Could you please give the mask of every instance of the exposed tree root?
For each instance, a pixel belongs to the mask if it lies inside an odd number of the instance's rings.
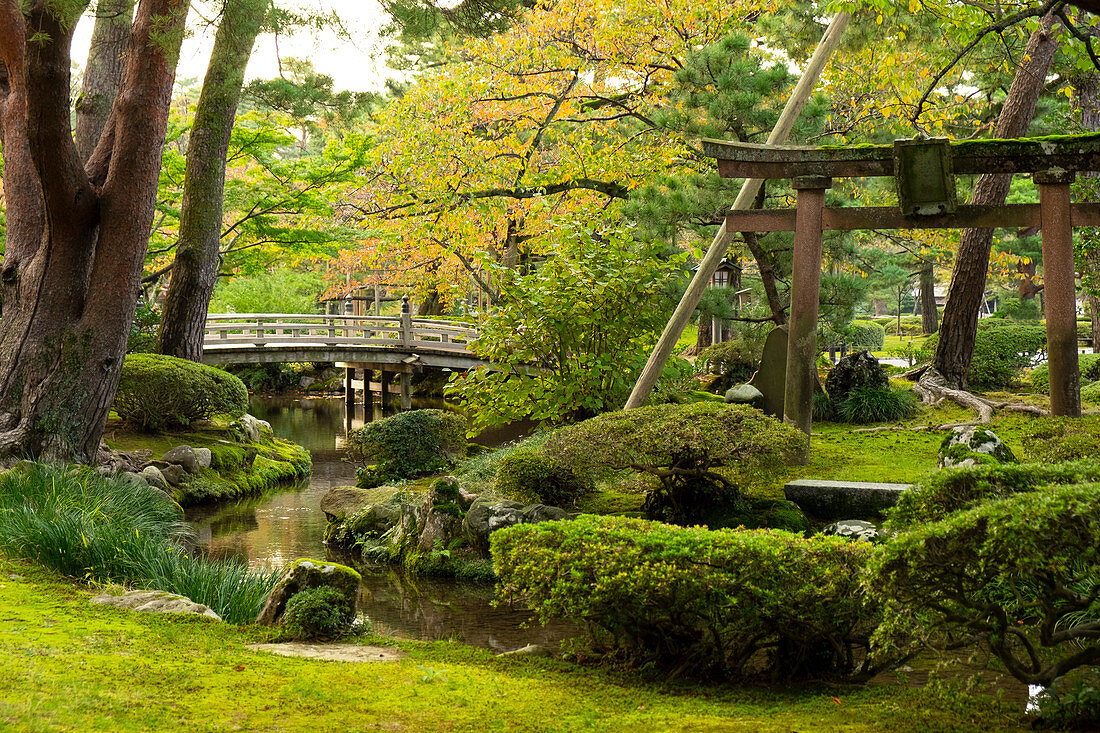
[[[934,368],[928,367],[913,388],[925,404],[936,405],[947,399],[976,412],[978,416],[978,424],[986,424],[992,421],[994,409],[1002,409],[1028,413],[1042,416],[1050,414],[1045,410],[1030,404],[1001,402],[993,402],[977,396],[967,391],[953,388],[947,384],[947,380]]]

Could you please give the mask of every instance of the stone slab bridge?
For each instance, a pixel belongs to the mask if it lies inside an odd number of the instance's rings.
[[[257,363],[331,362],[346,369],[346,400],[354,405],[355,394],[353,382],[361,377],[368,399],[372,373],[378,371],[382,400],[388,401],[394,375],[398,376],[402,408],[407,410],[411,403],[411,375],[426,368],[466,371],[487,364],[472,352],[469,345],[478,338],[476,329],[460,323],[411,317],[405,303],[401,316],[389,317],[288,314],[212,314],[207,317],[204,338],[203,362],[210,365]]]

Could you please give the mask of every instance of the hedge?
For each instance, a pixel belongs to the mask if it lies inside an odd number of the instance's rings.
[[[681,528],[637,519],[583,515],[575,521],[519,525],[493,533],[491,542],[500,598],[505,602],[524,599],[544,622],[559,617],[587,625],[593,646],[612,650],[637,663],[651,662],[695,674],[714,673],[735,677],[764,676],[776,681],[826,677],[863,680],[875,672],[865,653],[876,619],[876,610],[868,601],[858,578],[872,551],[871,544],[819,536],[808,538],[777,530],[711,531],[697,527]]]
[[[871,321],[859,320],[853,320],[845,331],[845,341],[851,346],[851,350],[855,351],[859,350],[880,351],[884,348],[886,331],[882,326]]]

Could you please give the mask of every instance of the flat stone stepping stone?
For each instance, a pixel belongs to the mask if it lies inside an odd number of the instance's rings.
[[[249,644],[248,648],[259,651],[266,651],[283,656],[335,661],[360,662],[388,662],[397,661],[407,656],[404,652],[384,647],[347,644],[314,644],[299,642],[287,642],[285,643],[269,643]]]
[[[112,606],[142,612],[199,615],[221,621],[217,613],[207,606],[193,601],[183,596],[158,590],[136,590],[118,595],[106,594],[97,595],[90,600],[92,604]]]
[[[787,483],[784,488],[785,498],[796,504],[806,513],[818,519],[833,520],[880,516],[887,509],[895,505],[901,493],[912,486],[911,484],[843,481],[812,479],[799,479]]]

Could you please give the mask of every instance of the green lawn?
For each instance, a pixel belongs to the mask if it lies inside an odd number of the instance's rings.
[[[493,657],[490,653],[456,644],[400,642],[409,657],[399,662],[373,664],[303,660],[250,651],[244,645],[267,638],[269,631],[253,627],[236,627],[191,618],[147,615],[87,604],[88,589],[28,565],[0,560],[0,729],[7,731],[380,731],[722,731],[726,730],[797,731],[987,731],[1024,729],[1024,716],[988,697],[977,698],[898,687],[811,688],[783,691],[636,680],[628,674],[577,667],[561,661]]]

